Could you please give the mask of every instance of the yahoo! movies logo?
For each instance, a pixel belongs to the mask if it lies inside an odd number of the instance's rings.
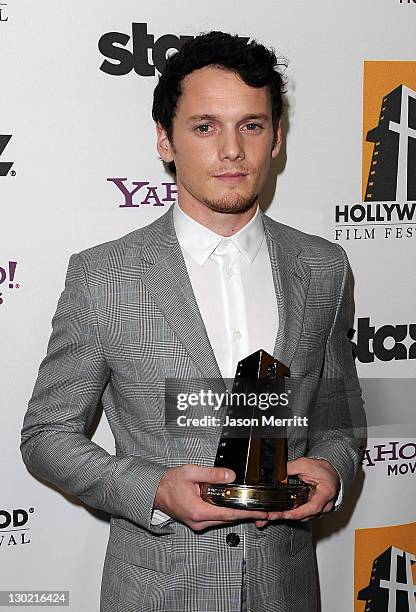
[[[4,300],[2,290],[7,289],[20,289],[20,284],[15,282],[16,271],[17,263],[16,261],[8,261],[8,263],[3,267],[0,266],[0,306]]]
[[[416,473],[416,444],[414,441],[408,442],[394,440],[392,441],[386,441],[382,443],[369,445],[365,450],[362,457],[361,464],[367,469],[382,467],[385,468],[385,472],[388,477],[399,477],[408,476],[413,478]]]
[[[364,61],[363,113],[362,168],[361,202],[335,206],[335,240],[407,239],[416,237],[416,61]]]
[[[147,32],[147,23],[132,23],[132,36],[119,32],[109,32],[101,36],[98,43],[99,50],[105,58],[99,69],[110,75],[123,76],[133,71],[140,76],[154,76],[156,68],[160,74],[165,68],[167,52],[171,49],[179,50],[186,41],[194,36],[184,35],[165,34],[156,39],[154,35]],[[126,47],[132,39],[132,47],[131,51]],[[149,62],[149,54],[151,58],[153,63]]]
[[[355,531],[355,549],[354,582],[355,597],[354,612],[416,612],[416,606],[416,556],[416,523],[395,526],[365,529],[359,529]]]

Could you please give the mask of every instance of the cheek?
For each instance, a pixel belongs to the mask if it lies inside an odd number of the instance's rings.
[[[182,168],[184,172],[190,173],[203,173],[211,167],[215,161],[215,155],[209,143],[205,142],[192,142],[182,148],[181,153],[176,155],[177,161],[177,167]]]
[[[268,175],[270,167],[271,160],[269,155],[262,154],[258,159],[257,168],[257,174],[259,177],[263,177]]]

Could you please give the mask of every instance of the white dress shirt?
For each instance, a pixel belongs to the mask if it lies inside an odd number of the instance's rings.
[[[184,257],[194,294],[221,373],[224,378],[233,378],[238,361],[261,348],[272,354],[274,349],[278,325],[278,311],[270,261],[262,220],[258,208],[252,219],[232,237],[223,237],[192,219],[176,203],[173,214],[174,226]]]

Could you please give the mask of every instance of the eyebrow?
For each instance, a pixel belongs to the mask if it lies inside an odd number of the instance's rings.
[[[190,116],[187,120],[188,123],[196,121],[206,120],[211,121],[215,121],[219,120],[219,116],[208,114],[202,114],[198,115],[194,115]],[[262,120],[269,121],[269,116],[264,113],[252,113],[246,115],[242,117],[241,121],[254,120]]]

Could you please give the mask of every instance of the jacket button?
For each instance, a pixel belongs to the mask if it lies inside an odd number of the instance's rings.
[[[234,547],[238,545],[240,541],[240,537],[236,533],[232,532],[232,533],[227,534],[226,538],[226,542],[230,547]]]

